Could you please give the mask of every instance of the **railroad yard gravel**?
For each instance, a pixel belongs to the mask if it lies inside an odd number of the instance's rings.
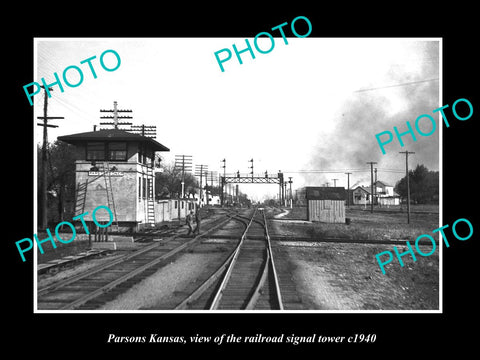
[[[384,276],[381,271],[375,257],[377,253],[391,249],[392,245],[375,244],[335,243],[325,243],[320,238],[307,241],[279,241],[273,244],[278,245],[277,256],[288,258],[291,268],[291,272],[300,297],[308,309],[329,310],[439,310],[439,260],[438,251],[427,258],[419,257],[415,263],[409,256],[404,258],[405,266],[401,267],[398,263],[388,265]],[[310,224],[296,220],[294,226],[287,221],[271,221],[271,234],[284,237],[304,237],[315,226],[322,229],[323,224]],[[406,246],[399,245],[399,251],[404,251]],[[338,224],[339,228],[346,227]],[[433,222],[436,216],[432,216]],[[414,227],[411,231],[417,231]],[[429,250],[427,245],[425,252]]]
[[[186,253],[180,256],[174,261],[161,268],[151,276],[143,280],[119,296],[114,300],[107,303],[97,310],[166,310],[171,309],[183,300],[188,294],[186,290],[207,269],[210,262],[214,262],[219,258],[224,257],[224,251],[212,249],[213,251],[197,253],[192,252]]]

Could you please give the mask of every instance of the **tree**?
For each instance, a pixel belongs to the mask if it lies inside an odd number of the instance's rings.
[[[438,202],[439,194],[439,171],[430,171],[423,165],[419,165],[413,170],[409,170],[410,182],[410,193],[411,201],[421,204],[436,202]],[[406,177],[404,177],[399,181],[397,182],[394,189],[401,197],[406,198],[407,196],[407,188]]]
[[[47,206],[48,222],[58,222],[62,221],[66,218],[70,218],[74,215],[75,183],[75,149],[72,145],[56,140],[55,142],[47,144]],[[38,178],[41,179],[42,171],[41,160],[39,160],[38,165]],[[37,158],[41,159],[41,146],[37,146]],[[38,181],[38,195],[41,191],[40,185],[40,181]]]
[[[166,164],[163,168],[163,172],[157,172],[155,175],[155,184],[156,192],[155,197],[158,199],[180,197],[181,195],[181,188],[182,174],[180,169],[175,168],[174,164]],[[199,185],[196,179],[192,174],[188,172],[184,174],[184,190],[185,196],[195,196]]]

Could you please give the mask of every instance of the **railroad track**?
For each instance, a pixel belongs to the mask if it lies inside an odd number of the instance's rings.
[[[283,310],[283,302],[272,253],[266,218],[263,210],[254,209],[253,214],[248,217],[237,214],[231,218],[244,224],[244,229],[236,247],[218,269],[181,303],[174,309],[194,309],[199,307],[214,310]]]
[[[201,238],[230,221],[232,215],[230,213],[214,222],[203,234],[188,240],[175,236],[147,245],[141,249],[129,254],[120,257],[115,260],[39,289],[37,293],[37,309],[44,310],[94,309],[114,298],[120,293],[131,287],[135,283],[152,274],[181,252],[195,245]]]

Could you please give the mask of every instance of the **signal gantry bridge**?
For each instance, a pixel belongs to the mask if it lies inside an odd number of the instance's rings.
[[[223,207],[224,203],[224,199],[225,185],[228,184],[279,184],[279,196],[282,203],[284,202],[286,192],[285,188],[286,184],[284,180],[284,176],[282,172],[279,172],[275,175],[269,175],[266,171],[264,175],[245,174],[241,174],[239,172],[232,174],[228,175],[220,176],[220,181],[222,188],[221,195],[222,193],[221,203]]]

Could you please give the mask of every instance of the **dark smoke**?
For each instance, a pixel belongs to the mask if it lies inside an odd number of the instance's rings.
[[[411,157],[411,169],[417,164],[424,164],[430,170],[439,170],[439,127],[444,122],[431,112],[439,106],[439,81],[432,81],[352,93],[344,102],[333,120],[336,124],[333,131],[327,134],[321,132],[317,144],[312,151],[311,157],[304,167],[309,169],[329,170],[370,169],[366,162],[375,161],[377,168],[404,169],[405,159],[399,152],[407,150],[417,153]],[[389,84],[403,84],[420,80],[438,78],[438,43],[430,43],[419,47],[425,59],[421,64],[421,72],[413,74],[404,74],[400,65],[393,66],[388,74],[391,79]],[[383,131],[393,131],[393,126],[397,126],[400,132],[407,131],[406,120],[414,127],[416,118],[423,114],[432,115],[436,120],[436,131],[428,137],[421,136],[415,131],[417,142],[413,141],[410,135],[406,135],[402,138],[405,144],[402,149],[395,135],[393,141],[384,147],[387,154],[383,155],[374,135]],[[320,186],[327,181],[331,184],[332,174],[308,176],[304,177],[307,184]],[[354,174],[350,183],[370,181],[370,172]],[[398,103],[399,98],[402,105],[400,111],[392,112],[391,101]],[[431,123],[421,121],[420,127],[425,133],[431,130]],[[404,175],[398,174],[398,179]],[[338,175],[343,179],[345,175]]]

